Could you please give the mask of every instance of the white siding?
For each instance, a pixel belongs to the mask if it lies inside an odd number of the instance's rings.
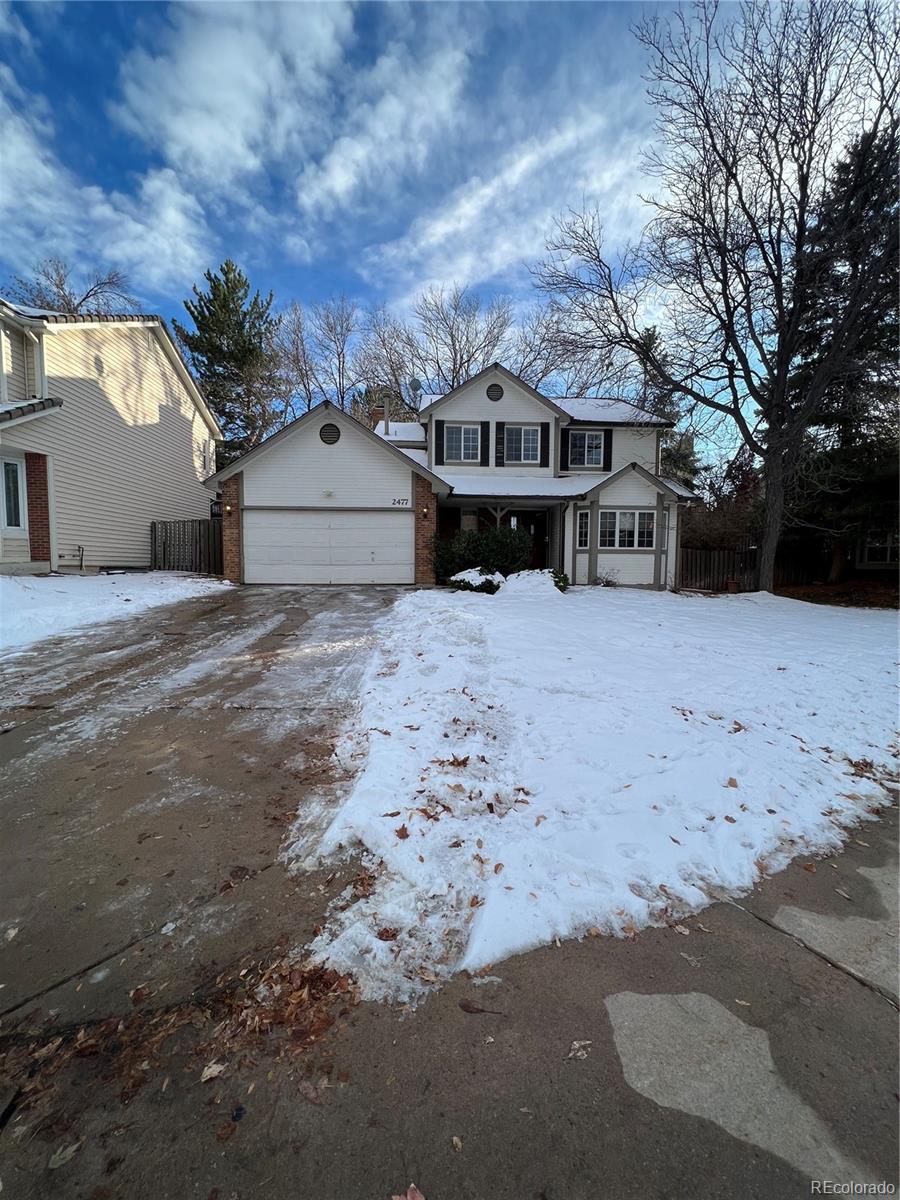
[[[244,578],[247,583],[337,584],[342,583],[412,583],[414,579],[414,515],[412,511],[364,512],[332,509],[315,511],[251,510],[243,512]]]
[[[605,553],[599,550],[597,562],[598,575],[608,574],[613,576],[617,584],[623,586],[652,586],[654,581],[654,553]]]
[[[48,455],[52,461],[55,501],[56,543],[61,567],[77,565],[82,545],[87,568],[105,565],[148,566],[150,557],[149,530],[152,519],[206,518],[211,494],[200,482],[212,469],[204,466],[203,451],[211,445],[212,434],[155,334],[147,327],[112,324],[98,327],[63,326],[44,335],[48,395],[63,401],[62,408],[3,432],[1,444]]]
[[[402,506],[412,511],[413,471],[386,448],[382,449],[360,430],[325,413],[311,416],[304,426],[286,436],[246,465],[243,471],[243,502],[245,507],[263,506],[390,509]],[[319,429],[326,423],[338,424],[342,435],[337,443],[329,446],[320,440]]]
[[[613,432],[613,444],[611,469],[612,473],[633,462],[656,474],[656,444],[657,434],[655,430],[651,430],[623,427],[616,427]]]
[[[3,338],[3,360],[7,382],[7,402],[21,402],[28,398],[26,382],[24,334],[19,330],[3,325],[0,329],[0,334]]]
[[[679,514],[679,508],[677,504],[671,503],[668,510],[668,535],[666,565],[666,588],[671,588],[675,586],[675,582],[677,559],[677,537]]]
[[[430,419],[428,429],[429,467],[434,465],[434,419],[449,423],[471,423],[490,422],[489,465],[452,463],[453,472],[475,472],[502,471],[540,476],[553,475],[558,456],[557,418],[553,410],[537,401],[521,387],[496,375],[492,374],[465,386],[449,401],[437,409]],[[501,468],[495,468],[495,426],[498,421],[507,424],[533,424],[549,423],[550,447],[548,467],[517,463]],[[487,399],[486,390],[491,383],[500,383],[504,390],[503,398],[495,402]]]
[[[598,493],[598,500],[601,507],[636,507],[655,508],[658,492],[636,472],[629,472]]]

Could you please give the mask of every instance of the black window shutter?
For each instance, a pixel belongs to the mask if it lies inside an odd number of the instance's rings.
[[[444,421],[435,419],[433,422],[434,430],[434,442],[435,440],[433,460],[436,465],[444,465]]]
[[[608,429],[604,431],[603,456],[603,472],[611,472],[612,455],[613,429]]]
[[[481,429],[480,442],[480,465],[485,467],[489,465],[490,459],[490,421],[482,421],[480,424]]]
[[[499,467],[503,467],[505,462],[505,422],[495,422],[495,466]]]
[[[540,425],[540,458],[539,465],[546,468],[549,464],[550,436],[550,422],[542,422]]]
[[[569,470],[569,437],[570,431],[568,427],[562,427],[560,431],[560,470],[564,472]]]

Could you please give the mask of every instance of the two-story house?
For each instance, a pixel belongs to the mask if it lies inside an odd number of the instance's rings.
[[[0,574],[150,566],[150,521],[208,517],[210,496],[203,482],[215,467],[215,447],[222,434],[161,319],[155,316],[72,315],[28,308],[0,300]]]
[[[608,577],[623,585],[663,589],[674,585],[681,506],[693,497],[687,489],[659,474],[660,436],[669,424],[622,401],[544,396],[497,363],[444,396],[423,398],[418,421],[378,421],[373,432],[330,404],[318,406],[207,481],[224,496],[226,575],[234,581],[268,583],[433,583],[430,551],[433,537],[501,522],[529,529],[534,541],[534,566],[558,566],[580,585]]]

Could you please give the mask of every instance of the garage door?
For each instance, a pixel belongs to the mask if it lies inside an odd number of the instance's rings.
[[[246,583],[412,583],[414,579],[414,515],[411,511],[383,512],[353,512],[336,510],[306,511],[261,511],[249,509],[244,511],[243,534],[244,574]]]

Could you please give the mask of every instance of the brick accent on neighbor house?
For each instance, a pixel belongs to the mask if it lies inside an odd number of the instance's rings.
[[[435,578],[431,554],[433,540],[437,530],[437,498],[432,491],[431,484],[417,473],[414,478],[415,528],[415,571],[414,576],[416,584],[434,584]]]
[[[222,486],[223,577],[234,583],[243,583],[242,554],[242,519],[241,510],[243,477],[241,472],[225,480]]]
[[[47,456],[37,453],[25,452],[25,477],[27,500],[27,510],[30,556],[32,562],[51,562],[49,494],[47,464]]]

